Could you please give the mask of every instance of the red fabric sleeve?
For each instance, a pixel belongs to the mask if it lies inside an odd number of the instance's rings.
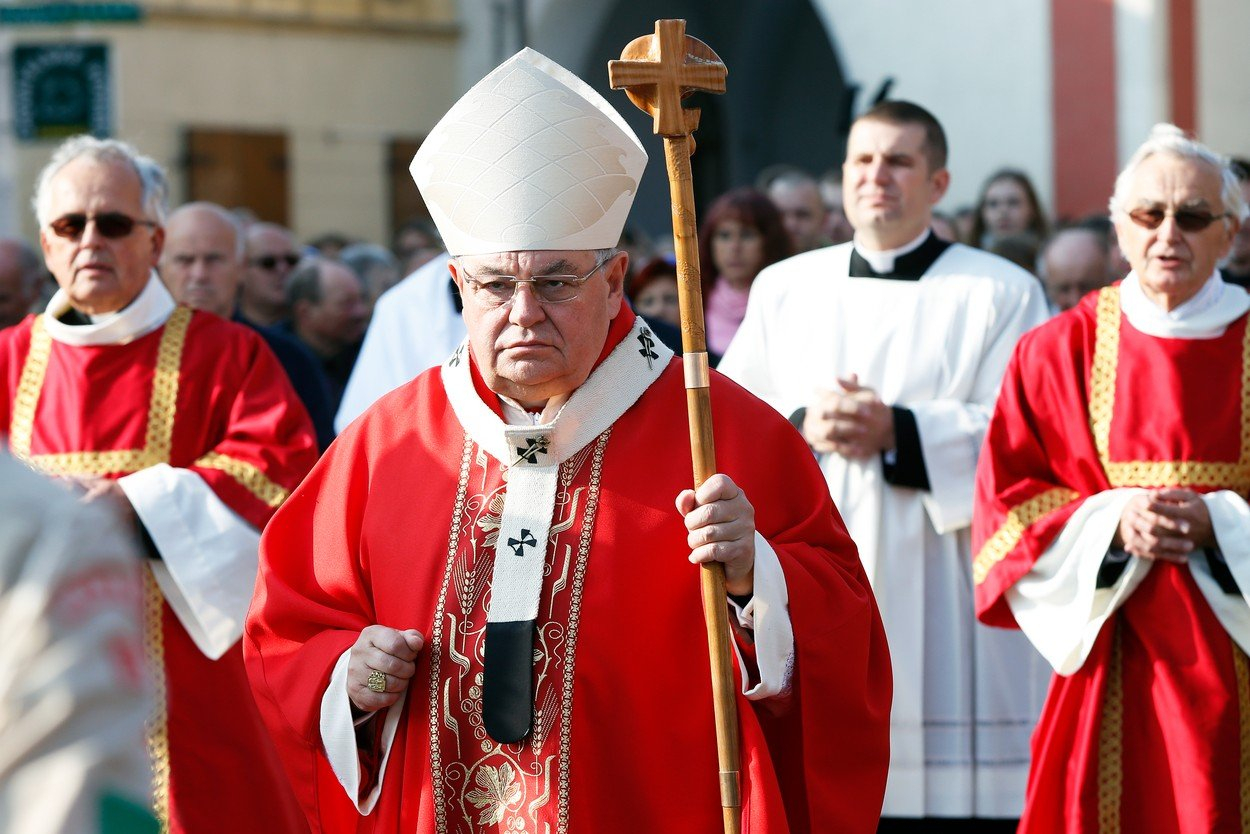
[[[216,440],[207,454],[200,445],[194,462],[187,464],[236,512],[260,529],[318,459],[316,441],[310,418],[273,353],[259,335],[247,328],[197,313],[187,337],[191,363],[184,362],[183,374],[224,376],[222,389],[233,392],[229,404],[215,408],[187,397],[178,404],[180,413],[190,415],[206,413],[225,424],[214,426],[210,437]],[[238,354],[222,358],[201,347],[206,343],[239,345]],[[194,391],[213,390],[206,386],[197,386]]]
[[[1017,627],[1004,593],[1029,571],[1084,499],[1108,487],[1094,448],[1087,415],[1087,359],[1093,334],[1092,301],[1087,298],[1080,308],[1027,334],[1019,343],[1008,366],[978,464],[972,533],[977,616],[988,625]]]

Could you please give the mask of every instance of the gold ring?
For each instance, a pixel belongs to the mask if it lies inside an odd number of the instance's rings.
[[[387,686],[387,675],[381,671],[375,670],[371,670],[368,676],[366,684],[369,689],[376,693],[385,693]]]

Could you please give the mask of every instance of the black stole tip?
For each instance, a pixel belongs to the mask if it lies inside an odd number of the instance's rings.
[[[483,685],[483,720],[485,728],[490,737],[501,743],[518,743],[530,734],[533,709],[533,650],[536,621],[488,622],[486,628]]]

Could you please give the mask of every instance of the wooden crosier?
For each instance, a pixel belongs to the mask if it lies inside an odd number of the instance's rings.
[[[633,103],[654,118],[653,131],[663,137],[671,197],[686,387],[695,487],[700,486],[716,472],[709,390],[710,378],[704,324],[690,155],[694,149],[693,133],[699,122],[699,110],[682,108],[680,101],[694,91],[724,93],[727,70],[713,51],[703,42],[685,35],[685,20],[657,20],[655,34],[637,38],[626,46],[619,61],[608,62],[611,88],[625,90]],[[709,644],[724,826],[726,833],[735,834],[740,830],[739,740],[735,682],[732,665],[724,567],[718,562],[701,566],[701,592]]]

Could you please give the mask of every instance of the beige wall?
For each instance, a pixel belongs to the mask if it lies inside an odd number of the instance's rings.
[[[389,232],[388,142],[393,138],[421,136],[428,132],[455,99],[457,40],[454,29],[390,32],[359,27],[155,18],[137,26],[24,28],[7,33],[8,44],[97,40],[111,44],[115,133],[163,163],[171,174],[174,204],[183,199],[182,132],[187,127],[285,132],[288,137],[291,222],[301,238],[333,229],[384,243]],[[38,171],[54,146],[53,142],[15,145],[16,176],[11,200],[19,205],[9,212],[20,221],[22,234],[33,239],[37,230],[25,206]]]
[[[1197,54],[1197,119],[1200,138],[1224,153],[1250,157],[1250,49],[1247,44],[1250,37],[1250,3],[1245,0],[1204,0],[1196,4]]]

